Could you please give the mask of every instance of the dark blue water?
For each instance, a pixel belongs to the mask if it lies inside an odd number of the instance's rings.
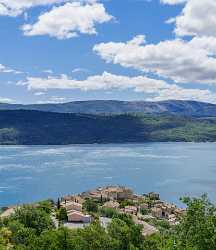
[[[0,206],[35,201],[47,198],[56,198],[61,195],[84,191],[98,186],[112,184],[119,184],[129,186],[139,193],[143,193],[151,191],[155,191],[160,193],[162,198],[168,201],[178,203],[179,196],[188,195],[199,195],[207,192],[212,201],[216,201],[216,143],[155,143],[153,144],[102,145],[58,146],[52,146],[12,147],[5,146],[0,147]]]

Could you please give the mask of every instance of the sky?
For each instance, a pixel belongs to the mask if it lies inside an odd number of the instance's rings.
[[[0,0],[0,102],[13,103],[56,103],[80,100],[143,100],[147,101],[176,100],[192,100],[216,103],[216,0],[71,0]]]

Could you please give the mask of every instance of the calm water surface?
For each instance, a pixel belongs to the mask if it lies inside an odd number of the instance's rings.
[[[4,146],[0,147],[0,206],[35,201],[47,198],[56,198],[61,195],[84,191],[101,185],[118,184],[129,186],[139,193],[154,191],[159,192],[162,198],[168,201],[178,203],[179,196],[188,195],[199,195],[206,192],[214,202],[216,199],[216,143],[155,143],[153,144],[100,145],[60,146],[38,146],[24,147]]]

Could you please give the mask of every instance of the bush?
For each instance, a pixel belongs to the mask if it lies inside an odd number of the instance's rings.
[[[98,212],[98,203],[95,201],[91,199],[87,199],[84,203],[83,206],[87,212],[96,212],[94,213]]]
[[[117,216],[118,213],[115,209],[111,208],[104,208],[106,207],[100,209],[100,213],[103,217],[114,218],[112,217]]]

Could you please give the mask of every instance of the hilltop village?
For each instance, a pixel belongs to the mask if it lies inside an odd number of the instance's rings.
[[[53,209],[51,217],[56,228],[58,228],[60,225],[71,229],[76,228],[84,228],[98,218],[102,227],[106,228],[111,221],[113,216],[116,214],[125,214],[131,216],[135,224],[142,225],[143,231],[142,230],[143,236],[148,236],[158,232],[158,225],[164,224],[168,226],[174,226],[178,224],[181,217],[184,214],[185,210],[177,207],[175,205],[162,201],[159,194],[152,192],[147,194],[139,195],[134,193],[133,190],[127,187],[119,186],[109,186],[105,187],[102,187],[89,191],[74,195],[69,195],[59,198]],[[10,216],[15,212],[18,207],[14,206],[6,209],[0,216],[2,219]]]
[[[215,235],[216,223],[216,207],[208,199],[207,194],[197,198],[183,197],[181,200],[187,209],[182,209],[172,204],[162,201],[159,194],[153,192],[145,194],[135,194],[131,188],[120,186],[106,186],[78,194],[72,194],[61,197],[55,201],[50,199],[29,204],[0,208],[0,250],[7,250],[17,249],[22,250],[122,250],[167,250],[174,249],[178,250],[187,249],[211,250],[216,249]]]
[[[106,187],[102,187],[76,195],[68,195],[61,198],[58,205],[62,212],[65,213],[65,221],[63,222],[64,226],[71,228],[82,228],[88,225],[98,217],[102,226],[107,227],[108,223],[111,222],[113,215],[117,213],[131,215],[135,224],[143,225],[143,236],[150,235],[158,232],[157,226],[158,222],[166,223],[171,226],[177,225],[185,210],[177,207],[174,205],[160,200],[160,195],[153,192],[147,194],[139,195],[135,194],[132,189],[120,186],[108,186]]]

